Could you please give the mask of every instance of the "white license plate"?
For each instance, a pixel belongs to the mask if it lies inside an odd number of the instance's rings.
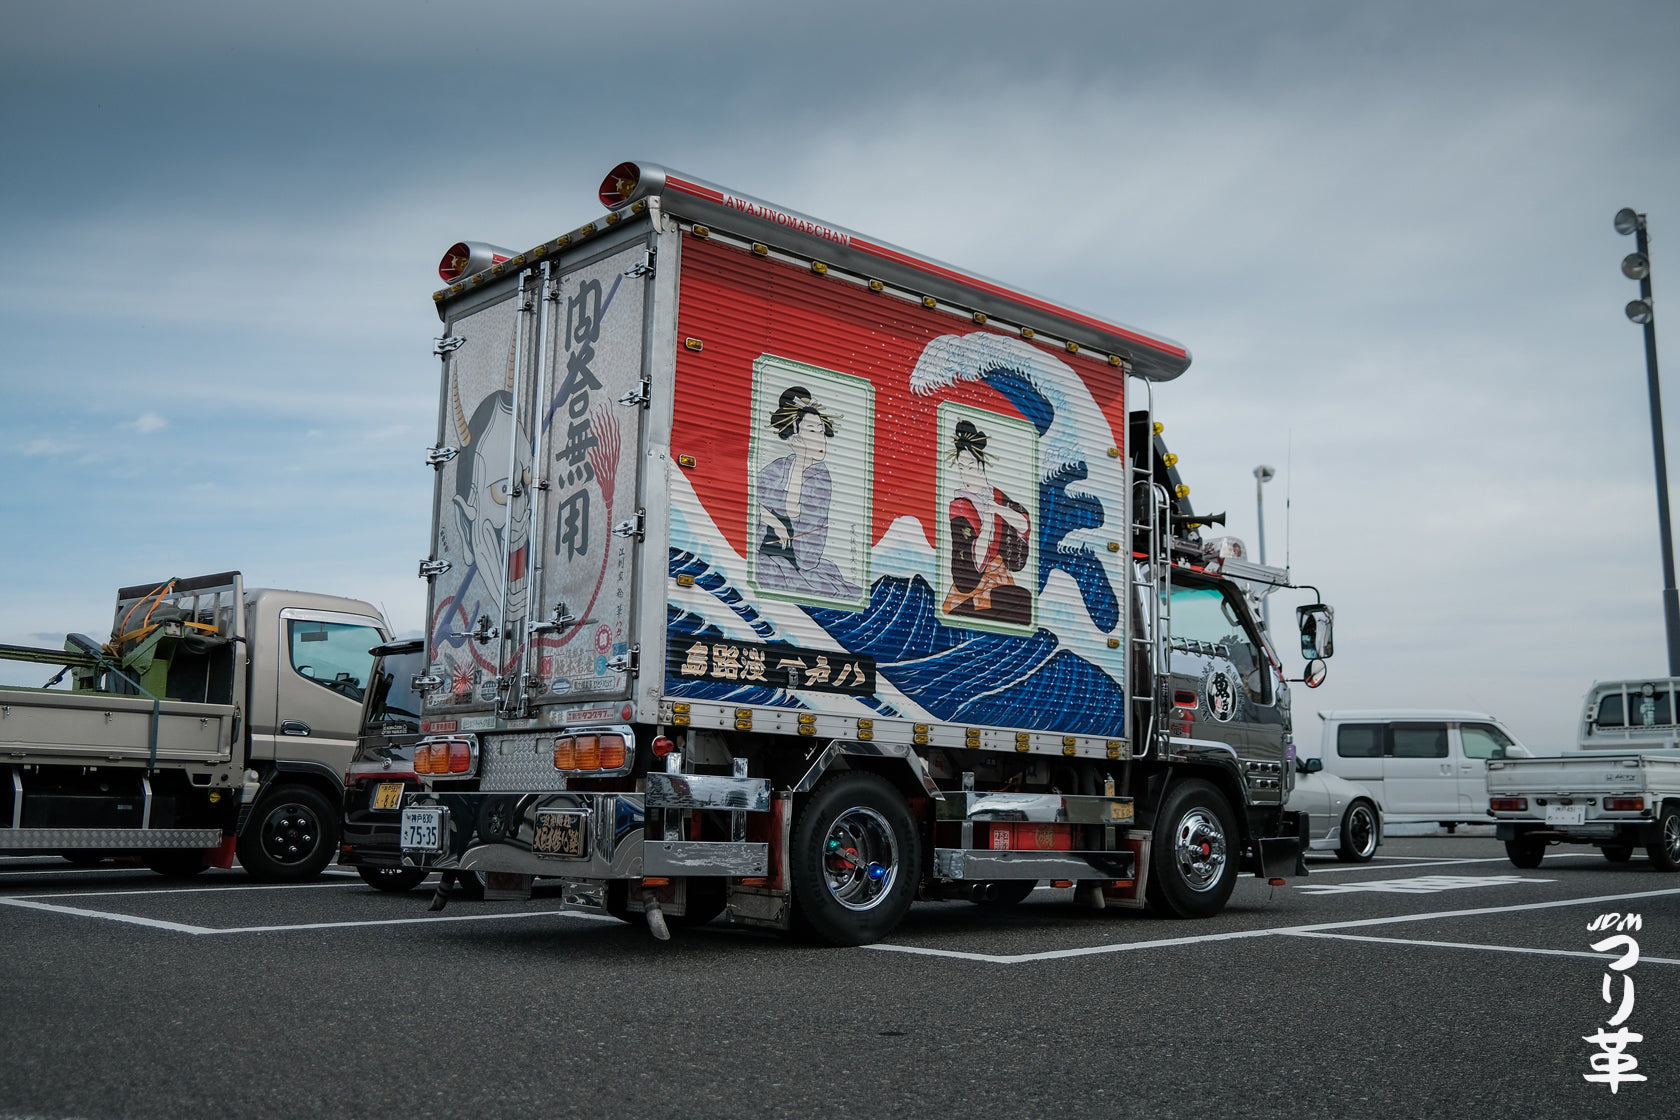
[[[415,850],[433,852],[443,852],[444,809],[434,807],[404,809],[401,816],[400,833],[400,847],[404,850]]]
[[[1560,805],[1554,804],[1546,806],[1546,815],[1545,820],[1548,825],[1561,826],[1580,825],[1585,823],[1585,805]]]

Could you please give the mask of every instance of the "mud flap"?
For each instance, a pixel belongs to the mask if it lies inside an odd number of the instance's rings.
[[[1303,846],[1299,837],[1264,837],[1255,839],[1258,857],[1256,871],[1258,878],[1267,879],[1307,875],[1308,871],[1303,859]]]

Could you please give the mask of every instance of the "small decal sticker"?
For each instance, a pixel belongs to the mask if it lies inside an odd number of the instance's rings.
[[[1205,681],[1205,701],[1207,709],[1216,721],[1227,722],[1233,718],[1237,708],[1239,683],[1230,669],[1217,667],[1210,671]]]

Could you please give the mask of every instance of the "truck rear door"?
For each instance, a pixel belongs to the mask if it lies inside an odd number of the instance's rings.
[[[534,567],[527,646],[520,651],[531,704],[617,700],[628,696],[635,564],[647,516],[639,501],[645,400],[645,310],[653,275],[646,235],[577,261],[565,260],[548,272],[550,323],[545,331],[536,420],[541,501],[533,516]]]
[[[509,282],[494,302],[477,305],[449,321],[440,345],[445,361],[440,449],[453,456],[440,464],[435,494],[427,641],[433,675],[442,678],[442,687],[429,695],[430,707],[467,710],[494,705],[506,666],[502,655],[508,613],[522,617],[527,577],[531,461],[529,380],[534,366],[536,320],[540,298],[536,283],[523,276]]]

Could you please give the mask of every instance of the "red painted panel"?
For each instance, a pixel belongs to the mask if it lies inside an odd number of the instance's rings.
[[[908,379],[927,343],[943,334],[1000,333],[956,317],[715,242],[684,236],[678,338],[699,340],[699,351],[679,344],[672,454],[694,456],[699,467],[686,473],[701,502],[731,545],[743,556],[751,551],[745,493],[752,423],[753,363],[765,353],[868,379],[874,386],[874,481],[871,546],[901,517],[913,517],[930,528],[943,513],[936,477],[937,407],[947,400],[1018,418],[1019,412],[1000,394],[979,381],[943,387],[937,397],[912,394]],[[1087,382],[1118,439],[1126,429],[1121,371],[1045,346],[1044,351],[1075,366]]]

